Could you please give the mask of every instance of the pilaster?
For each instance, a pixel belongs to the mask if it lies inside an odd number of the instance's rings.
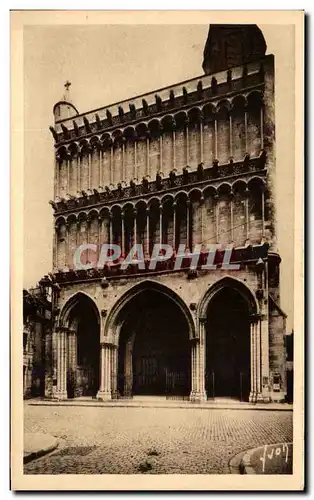
[[[206,337],[205,333],[206,325],[206,318],[200,318],[199,323],[199,338],[196,342],[192,347],[192,388],[190,396],[190,400],[199,402],[206,401],[207,397],[205,389],[205,347]]]
[[[108,344],[101,344],[100,355],[100,386],[99,390],[97,394],[97,398],[104,401],[112,399],[111,388],[111,346]]]
[[[57,389],[55,395],[56,398],[61,400],[63,399],[67,399],[67,376],[68,358],[68,354],[67,352],[68,348],[67,335],[68,333],[66,328],[60,328],[57,332]]]

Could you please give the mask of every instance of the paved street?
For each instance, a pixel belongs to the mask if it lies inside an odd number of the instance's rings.
[[[273,411],[221,409],[143,408],[81,407],[31,406],[25,403],[24,432],[45,432],[57,437],[62,442],[54,453],[24,465],[25,474],[71,474],[78,473],[95,474],[176,473],[229,473],[228,462],[236,453],[246,449],[265,444],[292,441],[292,411]]]

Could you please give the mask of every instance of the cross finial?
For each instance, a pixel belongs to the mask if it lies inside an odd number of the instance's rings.
[[[67,80],[64,85],[64,87],[65,87],[68,92],[69,90],[70,85],[71,87],[71,82]]]

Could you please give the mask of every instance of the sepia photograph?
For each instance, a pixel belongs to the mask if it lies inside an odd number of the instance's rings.
[[[12,166],[17,188],[12,194],[14,232],[24,252],[13,254],[12,291],[14,295],[12,335],[12,415],[13,485],[18,489],[217,489],[239,489],[303,489],[303,304],[302,245],[302,216],[303,136],[303,11],[166,12],[11,11],[12,63],[12,113],[19,111],[19,127],[12,117]]]

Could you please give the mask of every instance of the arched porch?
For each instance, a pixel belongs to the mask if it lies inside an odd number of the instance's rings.
[[[100,318],[97,306],[91,297],[84,293],[80,292],[74,295],[67,301],[62,310],[60,315],[59,324],[56,330],[56,350],[57,386],[55,395],[59,399],[73,398],[81,396],[96,397],[100,381]]]
[[[102,344],[102,370],[101,385],[98,397],[102,399],[109,399],[113,397],[131,397],[135,395],[161,395],[171,397],[188,397],[194,392],[192,372],[193,372],[192,359],[196,333],[193,317],[182,299],[174,292],[164,285],[150,280],[146,280],[130,289],[120,298],[111,311],[106,321],[104,340]]]
[[[226,276],[212,285],[206,292],[199,303],[198,310],[200,347],[201,353],[200,359],[201,365],[200,386],[207,399],[221,397],[233,398],[244,401],[257,402],[269,401],[269,370],[268,347],[268,319],[267,314],[261,314],[260,305],[254,293],[247,284],[235,278]]]

